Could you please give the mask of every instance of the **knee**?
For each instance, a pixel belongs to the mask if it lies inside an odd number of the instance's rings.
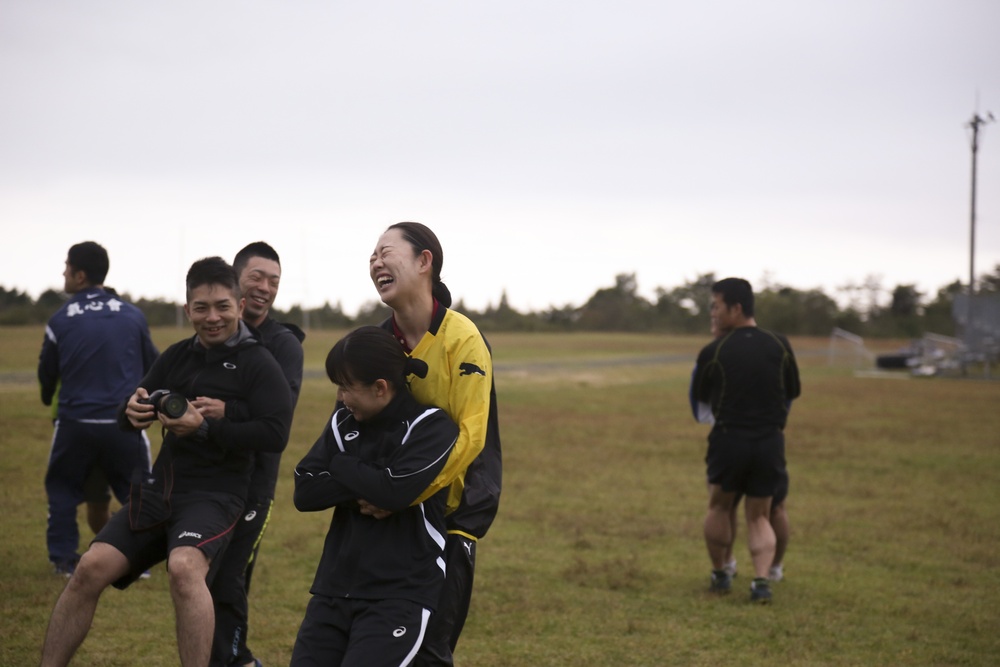
[[[127,570],[127,562],[123,565],[107,554],[90,549],[82,555],[66,587],[81,593],[98,595],[113,582],[125,574]]]
[[[194,586],[203,586],[208,572],[208,561],[204,554],[198,549],[191,547],[180,547],[171,552],[168,562],[168,571],[171,588],[179,592],[183,592]]]

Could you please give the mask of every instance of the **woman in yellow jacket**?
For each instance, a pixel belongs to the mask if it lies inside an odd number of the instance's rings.
[[[468,612],[472,589],[477,541],[485,535],[497,513],[501,486],[501,454],[491,349],[473,322],[451,308],[451,294],[441,279],[443,252],[436,235],[425,225],[415,222],[401,222],[390,226],[380,237],[370,260],[370,276],[381,299],[394,313],[381,326],[391,331],[409,355],[422,360],[429,366],[426,377],[409,376],[410,390],[420,403],[441,407],[459,426],[460,434],[449,460],[432,485],[418,498],[418,502],[448,486],[446,563],[448,577],[414,666],[453,665],[452,656]],[[368,511],[378,516],[380,510],[371,506]]]

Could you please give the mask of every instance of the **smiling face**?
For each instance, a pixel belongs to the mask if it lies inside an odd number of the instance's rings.
[[[406,299],[408,295],[421,290],[430,291],[431,254],[428,250],[415,255],[413,247],[404,237],[400,229],[391,229],[382,234],[370,259],[370,276],[381,299],[388,306],[393,307],[393,303],[399,303]]]
[[[267,316],[278,292],[281,275],[281,268],[277,261],[260,257],[251,257],[243,269],[239,278],[241,291],[245,301],[244,318],[248,323],[254,326],[259,326]]]
[[[197,336],[206,348],[222,344],[237,332],[243,311],[243,300],[237,298],[229,288],[218,284],[204,284],[191,289],[187,303],[184,308]]]
[[[353,415],[357,421],[363,422],[377,415],[382,411],[392,398],[391,386],[384,380],[380,379],[371,384],[355,383],[338,385],[337,397]]]

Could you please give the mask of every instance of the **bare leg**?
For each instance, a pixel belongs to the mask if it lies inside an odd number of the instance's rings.
[[[125,555],[107,543],[95,543],[83,555],[76,569],[56,603],[51,615],[43,647],[41,667],[65,667],[84,640],[92,624],[98,601],[103,591],[113,582],[127,573],[129,565]]]
[[[774,558],[776,541],[775,534],[770,522],[771,497],[756,497],[746,496],[745,509],[748,531],[747,538],[756,578],[766,578]]]
[[[177,547],[169,554],[168,567],[171,593],[175,609],[177,642],[181,664],[185,667],[204,667],[209,664],[215,624],[213,602],[206,580],[210,564],[204,553],[194,547]]]
[[[737,534],[738,526],[738,501],[735,501],[730,512],[730,519],[731,539],[725,553],[724,560],[724,567],[731,576],[735,576],[736,570],[736,561],[733,555],[733,548]]]
[[[730,514],[733,508],[735,493],[728,493],[723,491],[720,485],[709,484],[709,504],[708,511],[704,524],[704,535],[710,559],[714,570],[721,570],[726,562],[727,550],[731,549],[733,538]]]
[[[776,539],[776,546],[774,559],[772,563],[772,568],[781,568],[789,540],[790,530],[789,520],[785,505],[785,501],[783,499],[782,502],[772,507],[770,518],[770,522],[775,533]]]

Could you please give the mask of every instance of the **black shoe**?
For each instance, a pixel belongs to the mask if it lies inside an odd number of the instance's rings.
[[[713,593],[726,594],[731,591],[732,583],[732,577],[724,570],[712,570],[710,589]]]
[[[772,597],[772,593],[770,588],[769,581],[765,578],[755,578],[751,584],[750,595],[750,601],[759,604],[770,604]]]

